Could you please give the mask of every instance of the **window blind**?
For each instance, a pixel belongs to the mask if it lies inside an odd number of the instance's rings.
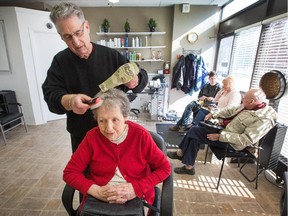
[[[263,26],[263,32],[260,39],[259,48],[255,64],[254,74],[253,75],[251,87],[258,87],[261,77],[266,73],[272,70],[277,70],[285,74],[287,79],[288,77],[288,19],[284,18],[270,23]],[[278,108],[278,117],[277,121],[287,125],[288,107],[288,96],[286,96],[281,98]],[[288,132],[286,134],[282,149],[281,154],[287,158],[288,158]]]
[[[219,50],[217,60],[217,67],[216,71],[218,75],[218,80],[221,84],[222,82],[222,81],[229,73],[229,68],[231,55],[233,44],[233,42],[234,36],[230,36],[222,39],[221,39],[219,47]]]
[[[255,62],[260,35],[261,31],[261,25],[259,25],[236,33],[234,41],[231,60],[230,69],[229,68],[230,73],[236,77],[238,85],[239,90],[244,91],[248,91],[250,86],[252,74]]]

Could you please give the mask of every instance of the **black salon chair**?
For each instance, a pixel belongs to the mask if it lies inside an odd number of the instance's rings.
[[[23,123],[25,127],[26,132],[27,132],[27,128],[24,116],[23,111],[21,104],[16,102],[12,103],[8,102],[10,103],[0,103],[0,128],[3,138],[5,145],[7,144],[7,140],[5,134],[7,132],[22,124]]]
[[[240,168],[240,172],[250,183],[256,180],[255,187],[257,190],[258,186],[258,176],[267,168],[268,164],[267,160],[270,157],[266,157],[270,152],[274,142],[277,131],[278,124],[276,125],[264,136],[260,139],[259,143],[257,143],[250,147],[245,148],[245,149],[240,151],[232,150],[228,148],[229,144],[228,142],[225,149],[219,148],[212,146],[207,147],[205,157],[204,164],[206,164],[209,147],[218,160],[222,160],[222,163],[219,175],[217,184],[216,189],[218,189],[220,182],[224,166],[225,160],[227,158],[234,158],[238,159],[238,166]],[[246,174],[243,169],[252,159],[256,164],[255,176],[251,178]],[[240,159],[245,159],[245,160],[241,167],[240,166]],[[256,153],[252,155],[251,150],[253,148]]]
[[[137,94],[132,92],[128,92],[127,95],[128,98],[130,103],[136,99],[137,98]],[[131,108],[130,111],[131,112],[138,118],[138,114],[140,114],[140,110],[135,108]]]
[[[152,211],[152,216],[172,216],[173,214],[173,175],[171,171],[170,177],[169,175],[167,179],[165,179],[161,185],[161,190],[159,187],[155,187],[155,199],[153,204],[154,208],[155,206],[159,211],[160,212]],[[62,194],[62,202],[66,210],[70,216],[76,216],[77,214],[77,209],[73,209],[73,199],[75,191],[76,190],[66,184]],[[167,151],[164,139],[158,134],[150,131],[150,135],[151,134],[153,139],[157,145],[164,153],[166,155]],[[172,171],[172,166],[171,169]]]

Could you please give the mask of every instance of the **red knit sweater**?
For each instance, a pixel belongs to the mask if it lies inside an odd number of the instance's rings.
[[[169,175],[171,171],[170,164],[163,152],[158,148],[148,131],[143,127],[132,122],[128,121],[129,130],[126,139],[121,143],[117,145],[109,141],[106,137],[102,135],[98,127],[91,129],[81,143],[76,151],[71,158],[64,170],[63,178],[66,183],[80,192],[85,195],[92,184],[96,184],[100,186],[106,185],[112,178],[114,176],[116,167],[118,166],[121,173],[127,182],[132,184],[136,195],[145,199],[150,204],[152,204],[154,200],[154,186],[166,179]],[[86,178],[82,173],[90,165],[89,173]]]

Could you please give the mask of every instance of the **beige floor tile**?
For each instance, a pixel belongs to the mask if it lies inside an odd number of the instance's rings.
[[[15,216],[19,215],[23,216],[63,216],[67,214],[61,202],[61,196],[64,185],[62,178],[62,172],[71,155],[71,147],[69,134],[66,130],[66,120],[60,120],[58,121],[52,121],[45,125],[33,126],[28,126],[28,133],[25,133],[24,127],[19,127],[7,133],[8,144],[5,146],[0,136],[0,216]],[[260,215],[279,215],[279,201],[282,190],[273,185],[261,174],[259,180],[259,187],[256,191],[254,183],[249,183],[240,173],[237,164],[226,163],[224,169],[220,185],[219,190],[215,190],[221,165],[217,160],[210,160],[211,154],[205,166],[203,162],[206,151],[200,150],[195,166],[196,172],[195,176],[174,174],[174,215],[177,216],[213,216],[219,215],[232,216],[239,215],[243,216]],[[145,119],[146,115],[140,115],[140,119],[133,118],[134,121],[142,125],[149,130],[156,131],[155,125],[157,122]],[[169,159],[175,167],[184,165],[179,161]],[[247,173],[254,173],[253,166],[248,165]],[[76,194],[75,202],[77,203],[78,199],[78,195]]]

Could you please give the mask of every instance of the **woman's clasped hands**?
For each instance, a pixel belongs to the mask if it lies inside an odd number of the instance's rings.
[[[89,194],[100,200],[111,203],[123,204],[129,200],[131,200],[136,197],[133,187],[131,183],[121,183],[123,184],[113,185],[108,185],[102,186],[92,185],[88,191]]]

